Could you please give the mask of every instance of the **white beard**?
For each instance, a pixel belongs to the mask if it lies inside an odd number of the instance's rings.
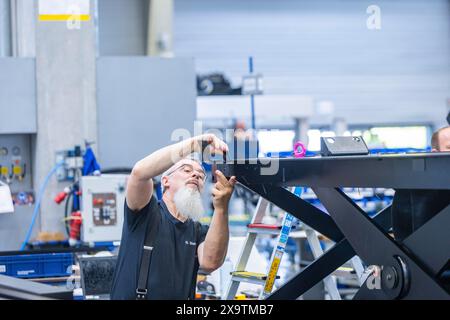
[[[173,200],[175,205],[177,209],[182,215],[195,221],[198,221],[202,216],[204,212],[204,209],[202,201],[200,192],[196,189],[194,189],[184,186],[175,193]]]

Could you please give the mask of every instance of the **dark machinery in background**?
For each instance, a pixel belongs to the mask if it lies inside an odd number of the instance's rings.
[[[72,300],[72,291],[68,289],[53,286],[34,282],[27,280],[8,276],[0,275],[0,299],[9,299],[32,300],[50,300],[57,299]]]
[[[212,73],[205,75],[197,75],[197,92],[198,96],[223,95],[242,95],[242,87],[236,88],[232,88],[230,82],[223,74],[219,73]]]

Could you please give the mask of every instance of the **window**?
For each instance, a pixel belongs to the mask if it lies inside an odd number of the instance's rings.
[[[259,143],[259,149],[260,153],[266,154],[269,152],[284,152],[293,150],[293,142],[295,135],[294,130],[261,130],[257,132],[257,136]]]
[[[371,148],[413,148],[424,149],[429,146],[428,135],[428,131],[426,126],[413,126],[409,127],[375,127],[365,131],[363,137],[370,149]]]
[[[374,127],[372,128],[348,130],[342,135],[347,136],[362,136],[369,149],[373,149],[384,148],[388,149],[405,148],[410,148],[425,149],[430,145],[428,133],[429,128],[426,126],[407,126],[403,127]],[[335,137],[335,132],[327,130],[322,131],[317,129],[308,130],[308,151],[320,151],[320,137]]]

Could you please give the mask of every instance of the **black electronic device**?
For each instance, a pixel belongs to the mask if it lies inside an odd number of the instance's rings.
[[[321,156],[337,156],[360,155],[365,155],[370,154],[366,144],[361,136],[341,136],[337,137],[321,137]]]

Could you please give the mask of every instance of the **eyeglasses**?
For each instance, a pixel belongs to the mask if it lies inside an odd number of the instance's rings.
[[[206,173],[202,170],[195,170],[193,166],[189,164],[183,164],[178,167],[175,168],[168,173],[167,172],[167,177],[176,171],[180,170],[181,171],[187,175],[192,175],[194,171],[195,171],[202,181],[205,182],[207,178]]]

